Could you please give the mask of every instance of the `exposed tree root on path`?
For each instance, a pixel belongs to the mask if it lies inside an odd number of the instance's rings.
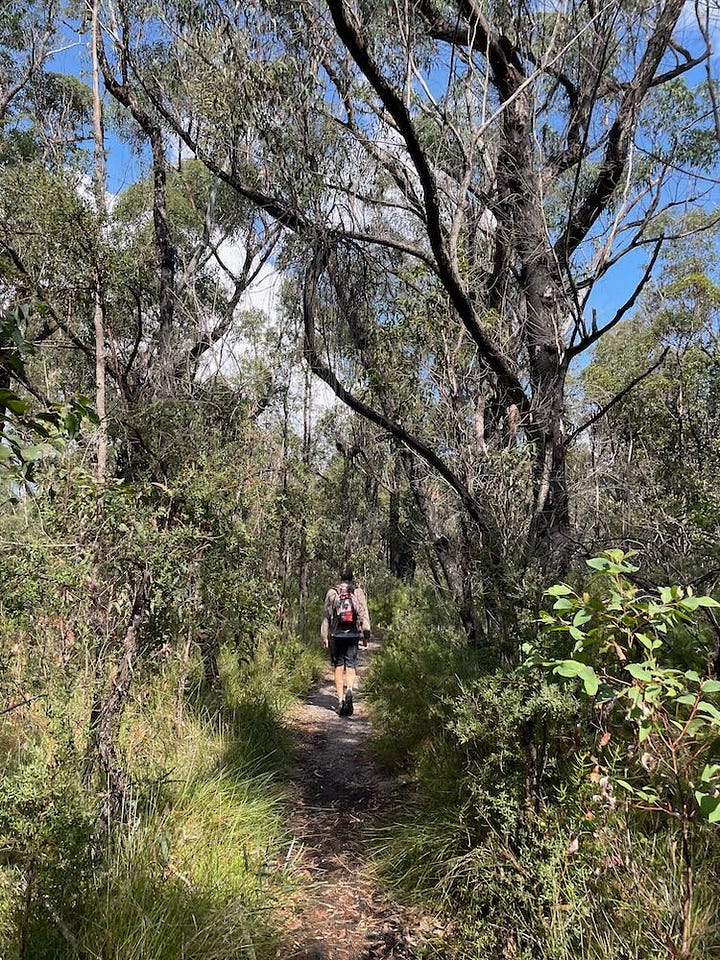
[[[302,704],[291,714],[291,723],[298,736],[298,759],[293,775],[294,795],[289,817],[291,832],[302,846],[300,868],[307,875],[308,887],[297,896],[286,918],[289,946],[282,960],[410,960],[417,957],[421,944],[442,934],[442,923],[420,912],[393,903],[378,890],[367,864],[368,847],[367,832],[401,803],[402,786],[382,775],[370,758],[368,744],[372,730],[360,687],[353,718],[338,717],[333,711],[334,690],[329,673],[325,681],[313,687]]]

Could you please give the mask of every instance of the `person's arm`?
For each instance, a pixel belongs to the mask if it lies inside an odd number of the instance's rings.
[[[331,594],[335,591],[329,590],[325,597],[323,618],[321,622],[320,632],[322,643],[324,648],[327,649],[329,645],[329,633],[331,612]]]
[[[364,645],[366,646],[371,634],[371,625],[367,600],[364,591],[359,587],[356,592],[358,603],[358,608],[360,616],[360,627],[363,635]]]

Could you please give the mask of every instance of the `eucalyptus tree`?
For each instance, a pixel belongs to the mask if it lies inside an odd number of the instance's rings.
[[[0,22],[0,124],[11,122],[19,102],[23,101],[28,89],[32,84],[52,50],[52,42],[56,34],[58,9],[57,0],[39,0],[30,3],[10,1],[4,5],[3,16]]]
[[[720,467],[720,402],[717,386],[720,375],[720,290],[716,266],[717,225],[700,236],[691,233],[699,217],[708,223],[709,216],[697,214],[684,224],[688,237],[678,242],[663,261],[658,279],[648,289],[634,318],[599,344],[594,358],[581,373],[585,414],[593,422],[588,432],[587,456],[593,461],[587,475],[594,489],[595,509],[588,508],[587,521],[593,520],[598,539],[623,537],[645,545],[650,563],[663,569],[663,576],[700,585],[704,591],[714,589],[720,579],[720,560],[717,547],[720,512],[717,478]],[[608,409],[607,404],[634,381],[636,386]]]
[[[684,79],[710,52],[699,30],[683,42],[683,1],[527,6],[518,11],[470,2],[439,4],[424,0],[411,8],[330,1],[253,5],[164,3],[152,9],[111,2],[106,21],[106,78],[131,78],[151,101],[158,117],[238,195],[297,235],[306,269],[306,350],[309,362],[347,404],[375,421],[439,473],[453,489],[473,522],[490,537],[491,524],[481,499],[433,440],[346,390],[339,351],[334,368],[326,362],[313,315],[323,302],[340,306],[331,263],[340,247],[371,257],[391,250],[399,283],[411,265],[441,287],[451,321],[461,324],[483,387],[458,416],[465,419],[489,389],[500,417],[532,450],[532,490],[526,505],[526,552],[554,565],[564,563],[572,540],[566,476],[567,441],[565,387],[569,365],[630,311],[666,239],[659,220],[667,205],[696,202],[700,190],[692,175],[715,161],[712,127],[703,125],[704,93],[689,90]],[[586,304],[596,284],[621,270],[623,254],[647,251],[642,279],[618,310],[590,323]],[[377,335],[393,303],[364,320],[368,339]],[[486,438],[477,437],[476,457],[486,457]],[[666,110],[682,94],[683,109]]]

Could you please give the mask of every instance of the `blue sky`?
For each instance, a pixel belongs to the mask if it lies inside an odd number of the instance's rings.
[[[148,157],[140,157],[108,126],[106,130],[107,179],[107,189],[112,194],[116,194],[138,180],[147,171]],[[47,69],[60,73],[69,74],[77,77],[89,86],[92,82],[89,46],[89,31],[82,36],[70,32],[70,28],[66,27],[66,33],[62,40],[61,49],[49,60]]]
[[[622,264],[611,271],[608,277],[598,283],[588,304],[588,315],[593,307],[597,310],[599,323],[607,321],[627,298],[642,275],[647,259],[647,254],[641,250],[627,256]],[[147,173],[149,159],[147,155],[140,155],[126,143],[122,141],[109,124],[106,136],[108,191],[113,194],[120,192]],[[72,27],[67,26],[68,33],[62,44],[62,49],[52,59],[50,69],[77,76],[85,82],[90,83],[89,31],[82,36],[70,33]],[[692,50],[697,48],[701,39],[694,21],[694,16],[689,5],[679,32],[681,42]],[[705,67],[696,67],[686,78],[690,85],[702,82],[705,78]],[[715,200],[711,195],[707,202]]]

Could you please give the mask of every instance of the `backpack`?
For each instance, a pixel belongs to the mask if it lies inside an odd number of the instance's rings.
[[[359,614],[357,603],[354,596],[354,585],[347,583],[341,583],[336,589],[336,596],[332,610],[331,627],[332,634],[359,634],[358,620]]]

